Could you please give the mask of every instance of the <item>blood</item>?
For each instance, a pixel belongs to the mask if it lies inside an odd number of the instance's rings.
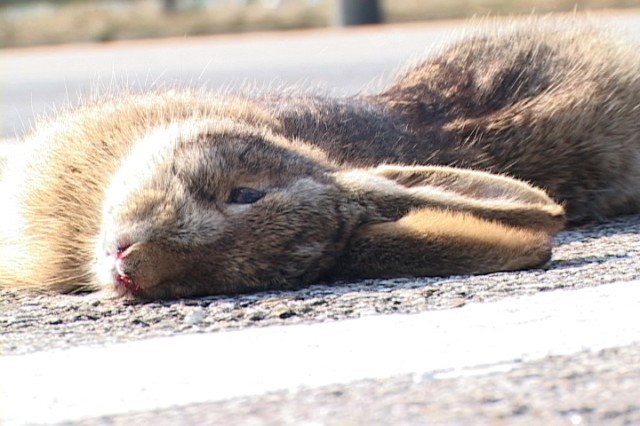
[[[127,293],[134,295],[139,295],[143,288],[138,284],[134,278],[126,273],[123,273],[123,269],[116,267],[114,273],[116,288]],[[133,245],[128,238],[121,238],[118,242],[117,249],[110,255],[115,259],[116,265],[120,262],[124,262],[129,253],[129,249]]]
[[[120,274],[116,274],[116,286],[122,288],[131,294],[136,295],[140,293],[142,289],[135,281],[132,277],[126,275]]]

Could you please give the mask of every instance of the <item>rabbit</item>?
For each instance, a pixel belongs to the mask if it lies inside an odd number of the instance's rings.
[[[0,186],[4,199],[4,219],[0,225],[0,286],[64,292],[100,290],[138,299],[165,299],[295,288],[315,283],[375,278],[489,273],[542,267],[551,258],[553,235],[566,226],[640,211],[640,57],[631,42],[624,42],[607,31],[576,23],[529,20],[524,24],[463,39],[401,72],[387,87],[376,94],[339,97],[287,91],[257,95],[207,92],[203,90],[168,90],[108,97],[66,112],[38,126],[25,140],[22,153],[9,161]]]

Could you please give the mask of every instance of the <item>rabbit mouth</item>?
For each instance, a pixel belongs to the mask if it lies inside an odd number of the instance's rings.
[[[129,294],[133,296],[139,297],[142,292],[142,288],[132,277],[125,274],[120,274],[116,272],[114,275],[114,282],[116,291],[120,294],[124,295]]]
[[[142,284],[136,272],[136,261],[132,259],[130,255],[133,251],[132,247],[137,244],[125,243],[127,244],[118,244],[117,249],[111,252],[105,252],[109,278],[107,281],[113,286],[117,293],[123,296],[127,295],[131,295],[136,297],[141,295],[143,288]]]
[[[129,273],[120,254],[116,254],[118,256],[115,261],[112,272],[113,276],[113,281],[116,291],[121,294],[129,294],[133,296],[140,296],[142,292],[142,287],[138,281]]]
[[[119,295],[124,296],[144,297],[151,289],[169,281],[174,277],[179,275],[184,268],[180,256],[167,250],[159,244],[150,242],[134,242],[121,245],[118,245],[116,249],[105,252],[98,261],[98,273],[104,286],[114,289]]]

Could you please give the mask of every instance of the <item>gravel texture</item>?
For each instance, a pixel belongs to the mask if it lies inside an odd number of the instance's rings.
[[[569,230],[557,235],[557,245],[552,261],[545,269],[467,277],[373,280],[331,286],[317,285],[296,291],[270,292],[229,297],[212,297],[189,300],[144,303],[114,299],[99,298],[94,295],[65,295],[37,294],[13,290],[0,290],[0,351],[5,354],[20,354],[53,348],[62,348],[88,344],[100,344],[153,337],[272,325],[336,320],[378,314],[423,312],[427,310],[454,308],[470,303],[483,302],[561,288],[579,288],[640,278],[640,215],[617,218],[607,223]]]

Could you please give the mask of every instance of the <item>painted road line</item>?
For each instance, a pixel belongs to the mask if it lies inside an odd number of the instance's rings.
[[[85,347],[0,358],[2,424],[49,423],[208,401],[215,401],[279,390],[293,390],[371,378],[391,377],[407,373],[429,378],[448,377],[498,369],[551,355],[567,355],[582,351],[624,346],[640,341],[640,280],[578,290],[553,292],[483,304],[473,304],[457,309],[409,315],[376,316],[331,323],[285,326],[163,338],[99,347]]]

